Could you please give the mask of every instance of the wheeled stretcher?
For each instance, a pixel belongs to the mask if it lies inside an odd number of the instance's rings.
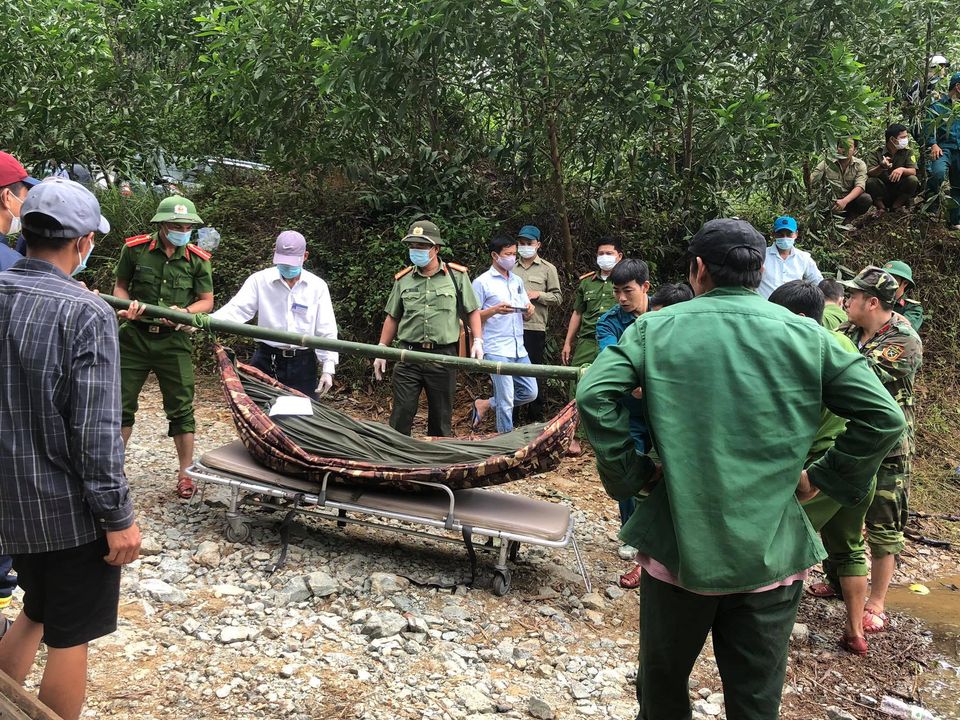
[[[280,530],[285,543],[279,563],[285,558],[286,536],[284,529],[297,514],[335,521],[340,528],[348,524],[363,525],[430,539],[456,543],[464,542],[471,562],[471,579],[476,575],[476,549],[495,551],[493,592],[502,596],[511,588],[511,571],[507,561],[515,562],[521,544],[558,548],[572,547],[578,569],[588,593],[592,588],[574,533],[574,522],[568,506],[486,489],[453,490],[439,483],[415,482],[424,488],[422,492],[409,492],[344,485],[333,480],[349,482],[349,478],[336,478],[328,471],[318,483],[277,473],[258,464],[239,440],[206,453],[186,473],[200,484],[201,495],[207,482],[230,488],[225,535],[230,542],[243,542],[251,536],[251,518],[240,512],[242,506],[254,506],[287,512]],[[474,546],[473,536],[489,538],[487,545]]]

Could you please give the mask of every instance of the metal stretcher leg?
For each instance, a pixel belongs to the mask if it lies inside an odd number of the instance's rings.
[[[592,592],[592,588],[588,573],[578,546],[575,535],[571,534],[571,541],[580,573],[584,581],[586,592],[588,593]]]
[[[493,591],[495,595],[502,596],[509,592],[511,585],[511,572],[507,564],[508,554],[512,543],[507,541],[501,540],[497,562],[494,566]]]
[[[240,487],[234,486],[231,492],[229,502],[229,508],[225,514],[227,525],[225,532],[225,537],[228,541],[237,543],[246,541],[250,537],[252,530],[249,520],[239,513],[237,509],[239,505]]]
[[[468,525],[463,525],[462,530],[462,535],[469,557],[471,569],[471,576],[467,587],[473,587],[476,578],[477,564],[477,557],[472,538],[472,527]]]

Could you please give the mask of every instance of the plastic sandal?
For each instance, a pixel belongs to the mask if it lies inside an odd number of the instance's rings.
[[[839,594],[833,586],[826,582],[822,582],[820,583],[814,583],[806,588],[806,592],[813,597],[822,598],[830,598],[839,597]]]
[[[866,607],[863,614],[863,627],[865,633],[876,633],[883,632],[886,628],[888,617],[882,612],[878,613]]]
[[[191,478],[185,475],[178,475],[176,490],[177,495],[181,498],[188,499],[192,498],[196,491],[196,488]]]
[[[841,639],[840,644],[843,649],[851,653],[862,657],[867,655],[868,651],[868,645],[865,637],[861,637],[851,636],[844,634]]]
[[[631,570],[619,577],[619,585],[624,588],[629,589],[633,589],[639,587],[642,568],[643,567],[637,562]]]

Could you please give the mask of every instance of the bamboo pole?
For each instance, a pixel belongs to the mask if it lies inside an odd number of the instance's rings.
[[[278,342],[293,346],[334,351],[374,358],[384,358],[388,360],[418,363],[436,363],[450,366],[470,372],[567,380],[578,380],[584,369],[574,367],[486,361],[341,340],[307,335],[215,319],[203,314],[193,314],[155,305],[144,304],[144,317],[166,319],[186,326],[257,339]],[[128,308],[131,301],[104,294],[98,296],[115,309],[124,310]]]

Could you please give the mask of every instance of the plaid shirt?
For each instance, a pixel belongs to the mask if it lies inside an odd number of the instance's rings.
[[[124,455],[120,431],[119,358],[116,320],[108,305],[46,261],[27,258],[0,275],[0,429],[0,463],[0,552],[7,554],[39,553],[75,547],[94,540],[105,532],[131,527],[134,517],[123,467]]]

